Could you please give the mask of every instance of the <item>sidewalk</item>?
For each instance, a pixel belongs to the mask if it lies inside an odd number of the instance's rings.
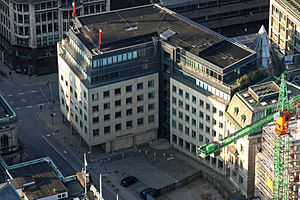
[[[57,82],[58,80],[58,74],[56,73],[46,75],[38,76],[37,75],[29,76],[29,74],[27,74],[17,73],[13,71],[1,61],[0,62],[0,70],[1,70],[6,73],[7,76],[6,77],[0,76],[4,81],[9,82],[12,84],[19,86],[24,86],[42,84],[46,84],[48,81],[53,82]],[[12,72],[12,74],[11,75],[8,73]]]

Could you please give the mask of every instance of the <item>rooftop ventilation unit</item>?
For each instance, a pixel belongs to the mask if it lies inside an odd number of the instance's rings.
[[[79,34],[80,33],[79,29],[75,26],[72,26],[71,28],[75,34]]]
[[[160,34],[160,38],[165,39],[163,40],[167,40],[171,37],[177,33],[169,29],[165,31]]]
[[[93,49],[92,50],[93,55],[98,55],[103,53],[99,50],[100,49],[95,48]]]
[[[293,92],[291,90],[287,90],[287,93],[290,94]]]
[[[271,101],[273,104],[279,102],[275,99]]]
[[[255,100],[254,99],[250,99],[249,101],[251,104],[255,102]]]
[[[126,32],[136,30],[138,29],[137,26],[131,26],[129,27],[125,27],[124,29]]]
[[[246,98],[250,96],[248,93],[243,94],[244,97]]]
[[[261,102],[261,105],[264,106],[268,105],[268,103],[266,102]]]

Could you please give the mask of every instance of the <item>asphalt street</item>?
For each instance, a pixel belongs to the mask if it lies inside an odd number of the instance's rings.
[[[46,157],[46,156],[50,157],[64,176],[74,175],[76,172],[80,171],[83,166],[83,159],[78,156],[70,147],[65,144],[57,137],[55,132],[51,131],[49,127],[39,118],[39,113],[42,111],[49,111],[49,119],[50,117],[50,106],[58,106],[59,101],[58,92],[58,87],[57,74],[55,75],[46,76],[44,81],[43,77],[39,77],[38,81],[34,77],[30,78],[26,75],[22,74],[13,74],[12,80],[9,76],[6,78],[0,76],[0,93],[8,102],[16,113],[18,120],[18,136],[20,140],[24,145],[24,152],[34,158]],[[109,189],[104,182],[103,187],[103,197],[107,200],[111,200],[115,199],[116,194]],[[0,61],[0,69],[5,69],[5,67]],[[50,81],[51,89],[47,83]],[[52,98],[55,102],[53,105]]]

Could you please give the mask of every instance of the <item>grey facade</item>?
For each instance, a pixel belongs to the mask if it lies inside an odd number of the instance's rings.
[[[0,7],[1,20],[0,27],[0,41],[1,59],[10,67],[19,72],[34,74],[44,74],[58,71],[57,70],[57,62],[56,43],[66,36],[69,26],[73,24],[72,13],[72,4],[73,0],[57,0],[53,1],[47,0],[0,0]],[[76,16],[98,13],[110,10],[110,0],[99,0],[91,2],[87,0],[76,0]]]

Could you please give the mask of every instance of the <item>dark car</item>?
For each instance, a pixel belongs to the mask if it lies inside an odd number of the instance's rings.
[[[127,187],[137,182],[137,178],[133,176],[129,176],[127,177],[122,179],[121,183],[120,183],[123,187]]]
[[[148,193],[149,193],[156,190],[155,188],[147,188],[145,189],[140,192],[140,196],[142,199],[146,199]]]

